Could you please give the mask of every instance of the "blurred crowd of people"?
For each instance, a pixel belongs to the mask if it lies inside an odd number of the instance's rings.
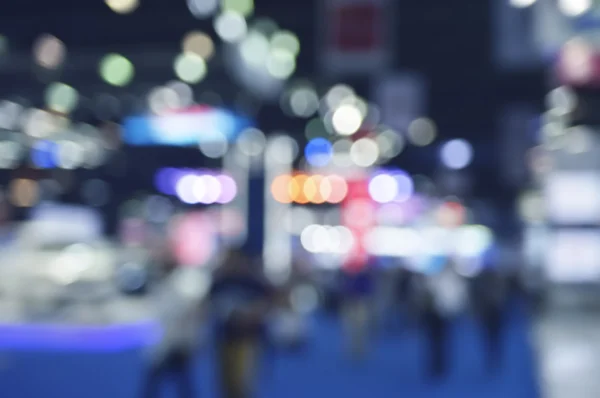
[[[153,348],[142,397],[159,397],[167,376],[176,382],[181,397],[195,397],[193,366],[196,356],[214,352],[216,374],[219,378],[220,394],[225,398],[245,398],[254,396],[262,367],[283,349],[298,352],[311,349],[311,341],[306,314],[299,314],[292,301],[292,292],[300,285],[313,287],[321,299],[318,311],[340,320],[344,336],[344,348],[349,361],[365,361],[381,333],[393,333],[394,338],[403,338],[396,328],[418,328],[425,342],[422,354],[428,359],[424,375],[431,381],[441,381],[452,366],[451,339],[453,326],[462,316],[474,316],[478,321],[485,346],[489,372],[496,372],[502,365],[503,343],[506,304],[510,296],[507,278],[494,268],[483,269],[478,275],[467,278],[456,271],[451,260],[445,260],[437,272],[430,274],[415,273],[404,267],[382,268],[370,263],[358,272],[336,271],[326,279],[308,267],[296,267],[285,283],[274,284],[263,275],[260,258],[240,251],[230,251],[207,278],[205,291],[194,289],[188,292],[180,287],[188,281],[184,270],[166,255],[158,259],[160,274],[151,294],[161,315],[164,332],[160,344]]]

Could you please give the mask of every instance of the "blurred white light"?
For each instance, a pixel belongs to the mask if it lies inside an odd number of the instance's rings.
[[[285,31],[279,31],[274,34],[271,39],[271,48],[275,49],[284,50],[290,53],[295,57],[299,54],[300,50],[300,43],[296,35],[291,32]]]
[[[333,112],[332,123],[335,130],[341,135],[349,136],[357,132],[361,127],[363,120],[363,116],[358,108],[353,105],[348,104],[346,105],[342,105]]]
[[[369,191],[371,198],[375,201],[379,203],[388,203],[394,201],[398,195],[398,185],[396,180],[393,176],[386,174],[381,174],[376,176],[370,181],[369,186]]]
[[[205,175],[197,178],[202,181],[202,185],[203,191],[201,192],[203,196],[199,196],[200,192],[198,192],[197,200],[201,203],[206,204],[211,204],[216,203],[221,196],[222,192],[222,188],[220,183],[218,179],[214,176],[210,175]]]
[[[593,4],[593,0],[559,0],[558,5],[559,9],[566,15],[571,17],[575,17],[583,14],[589,11]]]
[[[369,167],[375,164],[379,157],[379,149],[376,142],[370,138],[361,138],[352,144],[350,151],[350,158],[354,164],[360,167]]]
[[[263,67],[269,55],[269,43],[266,36],[259,32],[251,31],[244,39],[240,45],[240,53],[244,61],[249,65],[256,67]]]
[[[85,150],[82,146],[75,142],[71,141],[63,141],[59,142],[58,149],[57,163],[60,168],[69,169],[74,169],[80,167],[84,163],[85,159]]]
[[[208,17],[215,13],[217,9],[219,4],[219,0],[187,0],[187,4],[190,11],[195,17],[199,18],[203,18]]]
[[[198,194],[202,194],[201,190],[202,186],[202,182],[198,183],[197,182],[198,177],[194,175],[186,175],[177,181],[175,190],[178,198],[183,202],[187,204],[194,204],[198,203],[197,196]]]
[[[536,3],[537,0],[510,0],[510,5],[517,8],[526,8],[531,6]]]
[[[286,50],[275,49],[270,51],[267,58],[267,62],[266,66],[268,71],[270,75],[278,79],[283,80],[289,78],[294,72],[296,67],[296,63],[294,55]]]
[[[313,230],[312,235],[312,248],[315,253],[325,253],[329,252],[329,248],[331,247],[331,238],[328,232],[327,227],[320,225]]]
[[[457,254],[466,257],[475,257],[481,255],[493,245],[493,234],[489,228],[481,225],[475,225],[473,226],[468,226],[460,227],[457,232],[456,247]]]
[[[565,86],[561,86],[554,89],[547,95],[547,107],[554,110],[559,112],[562,115],[569,113],[574,110],[577,104],[577,98],[575,93],[570,88]]]
[[[350,229],[344,226],[337,226],[332,228],[337,235],[339,240],[339,244],[334,253],[341,254],[345,254],[349,253],[352,249],[355,243],[354,235]]]
[[[340,84],[333,87],[329,90],[325,97],[325,104],[327,108],[326,110],[333,109],[337,108],[349,99],[353,99],[355,96],[354,90],[350,87],[345,85]]]
[[[433,256],[444,255],[448,255],[454,247],[454,242],[452,238],[451,231],[448,229],[440,227],[428,227],[422,229],[420,232],[423,241],[428,243],[423,249],[424,254]]]
[[[203,80],[207,73],[207,65],[203,58],[193,53],[182,53],[176,58],[174,66],[175,72],[178,78],[186,83],[195,84]]]
[[[598,199],[600,196],[600,175],[595,171],[557,171],[549,174],[545,180],[544,194],[545,202],[545,208],[550,221],[562,225],[588,225],[597,224],[600,220],[600,202]]]
[[[316,250],[314,244],[314,238],[313,240],[314,233],[320,226],[314,224],[306,227],[302,232],[300,236],[300,240],[303,247],[306,250],[313,253],[317,251]]]
[[[115,12],[121,14],[125,14],[130,13],[134,11],[138,8],[139,4],[139,0],[106,0],[106,4]]]
[[[466,167],[471,163],[473,156],[473,150],[471,145],[466,140],[460,139],[457,139],[446,142],[441,148],[440,155],[442,162],[445,166],[451,169],[462,169]]]
[[[241,14],[231,11],[223,11],[215,20],[214,27],[216,32],[223,41],[233,43],[241,41],[247,35],[247,24],[245,19]]]
[[[327,254],[347,254],[352,248],[354,244],[354,237],[351,231],[347,227],[341,226],[334,226],[336,227],[315,224],[311,224],[304,228],[300,235],[301,243],[304,249],[312,253]]]
[[[420,234],[413,229],[409,228],[381,227],[375,227],[366,235],[366,248],[370,254],[382,256],[407,257],[417,256],[422,254],[424,246],[423,240]]]
[[[206,195],[208,190],[207,186],[206,181],[203,177],[197,176],[193,176],[193,179],[190,179],[191,189],[192,194],[196,203],[201,203]]]

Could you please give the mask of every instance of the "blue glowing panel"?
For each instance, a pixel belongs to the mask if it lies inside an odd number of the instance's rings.
[[[208,107],[197,107],[188,110],[157,116],[135,116],[125,119],[123,127],[123,140],[126,144],[134,146],[151,146],[156,145],[179,146],[194,146],[200,143],[217,142],[225,139],[229,141],[233,140],[244,130],[254,125],[250,119],[242,117],[226,110]]]

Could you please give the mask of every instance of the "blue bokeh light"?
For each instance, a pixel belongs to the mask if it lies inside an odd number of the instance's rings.
[[[316,138],[309,141],[305,148],[305,156],[306,160],[311,166],[318,167],[323,167],[327,165],[331,160],[333,155],[333,150],[331,142],[323,138]]]
[[[35,167],[42,169],[46,169],[55,168],[57,165],[57,156],[58,148],[56,143],[49,141],[37,141],[34,145],[31,150],[31,160]]]

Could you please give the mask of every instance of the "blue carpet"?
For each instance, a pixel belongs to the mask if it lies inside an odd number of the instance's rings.
[[[452,337],[453,363],[448,377],[434,385],[425,379],[423,354],[425,343],[416,329],[406,328],[399,335],[383,337],[374,341],[371,353],[364,363],[351,363],[345,360],[339,323],[325,317],[317,319],[314,326],[314,337],[306,351],[295,354],[279,354],[268,362],[261,373],[261,385],[259,397],[272,398],[340,397],[349,398],[375,397],[470,398],[536,398],[540,397],[536,379],[532,351],[528,339],[528,321],[521,305],[517,304],[511,309],[505,337],[505,364],[497,374],[491,375],[485,371],[480,332],[474,321],[468,318],[460,319],[453,328]],[[68,398],[135,398],[142,381],[143,358],[140,352],[134,351],[111,353],[26,352],[0,352],[0,389],[2,397],[35,398],[55,397]],[[197,386],[202,397],[216,397],[213,368],[210,363],[212,354],[208,352],[197,361]],[[166,397],[174,397],[171,391],[167,391]]]

